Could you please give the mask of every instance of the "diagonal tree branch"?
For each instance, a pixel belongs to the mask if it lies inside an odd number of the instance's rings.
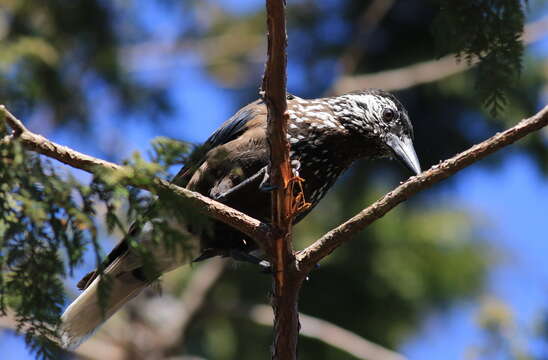
[[[340,349],[345,352],[354,356],[359,359],[368,360],[406,360],[404,356],[365,339],[347,330],[327,321],[300,313],[299,314],[300,321],[302,326],[301,331],[301,335],[308,337],[317,339],[329,345]],[[265,305],[255,305],[249,311],[250,318],[256,323],[267,326],[272,326],[272,315],[269,307]]]
[[[366,10],[359,16],[356,31],[353,32],[353,39],[348,47],[343,53],[339,60],[342,70],[342,75],[345,75],[353,73],[358,65],[363,59],[365,53],[363,44],[368,35],[374,30],[383,19],[392,7],[395,0],[373,0],[366,8]]]
[[[124,351],[124,359],[168,359],[189,351],[186,340],[188,329],[195,325],[195,321],[206,305],[208,296],[211,290],[218,282],[224,272],[228,263],[227,259],[216,257],[201,263],[193,273],[180,296],[169,295],[165,294],[161,297],[141,297],[130,305],[129,316],[123,317],[116,322],[108,323],[97,335],[119,345]],[[169,281],[163,285],[168,292],[172,292],[175,283]]]
[[[388,91],[401,90],[415,86],[436,81],[467,70],[472,68],[478,62],[475,59],[470,66],[464,61],[458,61],[453,53],[438,59],[423,62],[396,69],[381,71],[376,73],[359,75],[348,75],[340,77],[333,86],[330,92],[338,94],[365,88],[381,88]],[[548,27],[548,16],[525,25],[524,29],[523,40],[524,44],[530,44],[546,36]]]
[[[283,296],[274,297],[275,313],[278,323],[276,330],[274,358],[295,360],[298,330],[297,299],[302,280],[315,264],[351,238],[354,234],[380,218],[400,203],[429,186],[450,176],[467,166],[543,127],[548,125],[548,105],[531,118],[523,120],[515,126],[431,168],[418,176],[412,178],[343,224],[327,233],[310,246],[297,254],[298,263],[286,259],[294,259],[290,249],[289,237],[279,235],[278,231],[273,232],[284,241],[280,243],[287,248],[275,256],[288,252],[283,268],[278,267],[275,269],[284,272],[276,286]],[[12,134],[0,139],[1,143],[17,141],[25,148],[58,160],[64,163],[91,173],[110,171],[127,173],[127,169],[118,165],[86,155],[52,142],[30,131],[1,104],[0,111],[5,121],[12,129]],[[202,213],[232,226],[262,243],[272,239],[273,233],[268,225],[208,198],[160,179],[154,179],[152,183],[147,185],[134,181],[127,175],[126,180],[127,184],[154,192],[169,191],[184,198],[191,203]],[[274,245],[266,250],[281,250]]]
[[[184,344],[188,328],[196,317],[198,312],[202,309],[211,290],[218,282],[225,270],[227,265],[226,259],[213,259],[202,265],[195,271],[190,280],[181,297],[181,305],[183,308],[184,314],[181,321],[177,325],[177,329],[172,329],[171,336],[167,336],[169,350],[173,351],[179,344]]]
[[[548,106],[545,106],[542,110],[530,118],[522,120],[515,126],[484,141],[453,157],[442,162],[417,176],[411,178],[344,223],[327,233],[307,248],[298,253],[297,257],[301,267],[310,270],[315,264],[351,238],[355,234],[383,216],[400,203],[417,193],[438,182],[451,176],[460,170],[509,145],[531,133],[548,125]]]
[[[124,176],[125,181],[129,185],[156,193],[160,191],[168,191],[185,199],[199,212],[233,227],[249,236],[261,244],[270,237],[270,226],[243,213],[198,193],[194,192],[158,178],[154,178],[152,182],[146,184],[133,180],[131,176]],[[25,149],[30,150],[57,160],[75,168],[94,174],[110,171],[126,174],[126,169],[119,165],[81,153],[53,142],[40,135],[33,133],[24,126],[22,122],[7,110],[4,105],[0,105],[0,114],[12,129],[12,134],[7,136],[0,140],[2,142],[17,140]]]

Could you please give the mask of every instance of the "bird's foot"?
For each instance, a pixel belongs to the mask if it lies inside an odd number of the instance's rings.
[[[265,274],[273,274],[272,267],[269,261],[265,260],[263,260],[258,264],[261,269],[261,272]]]
[[[263,178],[259,186],[259,190],[263,192],[270,192],[278,189],[278,186],[271,184],[270,179],[268,168],[269,167],[265,167],[262,169],[263,173]]]

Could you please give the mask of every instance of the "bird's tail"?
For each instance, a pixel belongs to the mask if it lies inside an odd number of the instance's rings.
[[[58,333],[63,347],[71,349],[76,347],[89,337],[99,326],[109,318],[125,304],[136,296],[144,289],[158,276],[190,262],[198,250],[197,244],[183,248],[179,246],[175,248],[153,243],[150,230],[146,229],[139,237],[140,244],[150,250],[150,255],[156,275],[151,278],[144,273],[142,255],[134,254],[124,241],[114,248],[108,258],[103,276],[99,276],[97,271],[92,272],[82,279],[78,286],[86,290],[71,303],[62,316]]]
[[[61,327],[59,333],[61,341],[61,345],[66,348],[72,349],[76,347],[89,337],[100,325],[114,314],[122,306],[141,292],[150,283],[137,279],[129,272],[117,277],[113,277],[106,281],[104,294],[100,294],[100,285],[101,277],[96,277],[83,293],[66,309],[61,318]],[[100,302],[100,295],[103,295],[104,301]]]

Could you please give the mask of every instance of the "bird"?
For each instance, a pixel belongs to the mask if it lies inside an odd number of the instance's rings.
[[[290,148],[290,165],[294,176],[302,180],[298,189],[308,205],[294,217],[293,223],[298,223],[316,206],[342,173],[356,160],[386,158],[400,160],[414,175],[422,172],[413,144],[413,127],[406,109],[394,95],[379,89],[365,89],[337,96],[312,99],[306,99],[287,93],[288,130],[286,135]],[[257,264],[265,268],[269,267],[268,261],[257,255],[258,246],[252,239],[223,223],[214,221],[209,231],[198,234],[197,244],[188,251],[191,255],[167,249],[160,245],[150,246],[152,221],[143,226],[130,228],[128,235],[109,253],[102,266],[102,274],[97,270],[90,272],[77,285],[83,291],[67,308],[61,317],[59,332],[60,344],[67,349],[76,347],[94,332],[99,326],[161,275],[182,265],[216,256],[228,257]],[[260,99],[243,107],[217,129],[173,178],[173,183],[209,197],[267,223],[270,219],[270,192],[273,188],[269,181],[269,148],[267,136],[267,105]],[[148,276],[144,271],[143,259],[130,244],[131,238],[150,249],[155,260],[154,276]],[[108,291],[100,298],[101,277],[109,278]],[[192,224],[186,224],[186,229],[192,234]]]

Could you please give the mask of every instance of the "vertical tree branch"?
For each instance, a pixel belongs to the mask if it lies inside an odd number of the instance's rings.
[[[274,188],[272,195],[272,225],[275,230],[273,238],[267,246],[267,251],[273,267],[274,283],[272,302],[274,313],[274,339],[272,359],[296,359],[296,355],[299,327],[297,305],[298,294],[302,280],[297,268],[291,242],[292,208],[292,194],[291,187],[292,175],[289,163],[289,144],[286,137],[288,120],[286,94],[286,54],[287,38],[285,24],[285,5],[283,0],[266,0],[267,11],[268,45],[267,61],[262,86],[262,95],[268,109],[268,124],[267,133],[270,149],[270,183]]]
[[[337,348],[353,356],[357,359],[370,360],[407,360],[404,356],[391,350],[365,339],[358,335],[325,320],[300,313],[301,335],[306,337],[313,338],[335,348]],[[272,314],[269,306],[263,305],[255,305],[249,309],[246,315],[257,324],[272,327]]]

